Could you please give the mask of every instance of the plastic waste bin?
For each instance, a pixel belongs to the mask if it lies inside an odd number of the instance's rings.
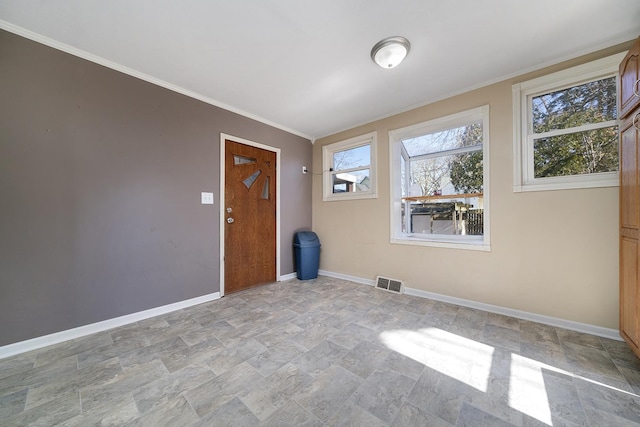
[[[319,265],[320,242],[316,233],[311,231],[302,231],[295,234],[293,247],[294,246],[295,252],[297,279],[304,280],[317,278]]]

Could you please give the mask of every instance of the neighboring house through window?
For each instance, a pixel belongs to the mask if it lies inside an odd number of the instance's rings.
[[[376,132],[368,134],[324,146],[323,151],[323,200],[328,201],[373,198],[377,197],[376,186]]]
[[[489,250],[489,165],[489,106],[484,106],[390,132],[391,180],[391,242],[395,243],[470,249]]]
[[[513,85],[514,125],[514,192],[614,186],[618,185],[617,72],[623,53],[521,83]]]

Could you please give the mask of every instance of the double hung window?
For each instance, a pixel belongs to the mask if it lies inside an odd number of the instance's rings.
[[[617,111],[617,69],[622,55],[614,56],[528,81],[513,86],[514,124],[514,191],[530,191],[613,186],[618,185],[618,134]]]
[[[323,147],[323,201],[373,198],[377,197],[376,188],[376,132],[332,144]]]

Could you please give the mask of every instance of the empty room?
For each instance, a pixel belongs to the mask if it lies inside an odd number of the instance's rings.
[[[640,3],[636,0],[500,0],[194,1],[0,0],[0,426],[640,426]]]

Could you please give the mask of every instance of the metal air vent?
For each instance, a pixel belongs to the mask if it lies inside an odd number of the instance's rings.
[[[377,276],[375,288],[380,289],[393,293],[402,294],[403,292],[403,283],[401,280],[393,279],[381,276]]]

